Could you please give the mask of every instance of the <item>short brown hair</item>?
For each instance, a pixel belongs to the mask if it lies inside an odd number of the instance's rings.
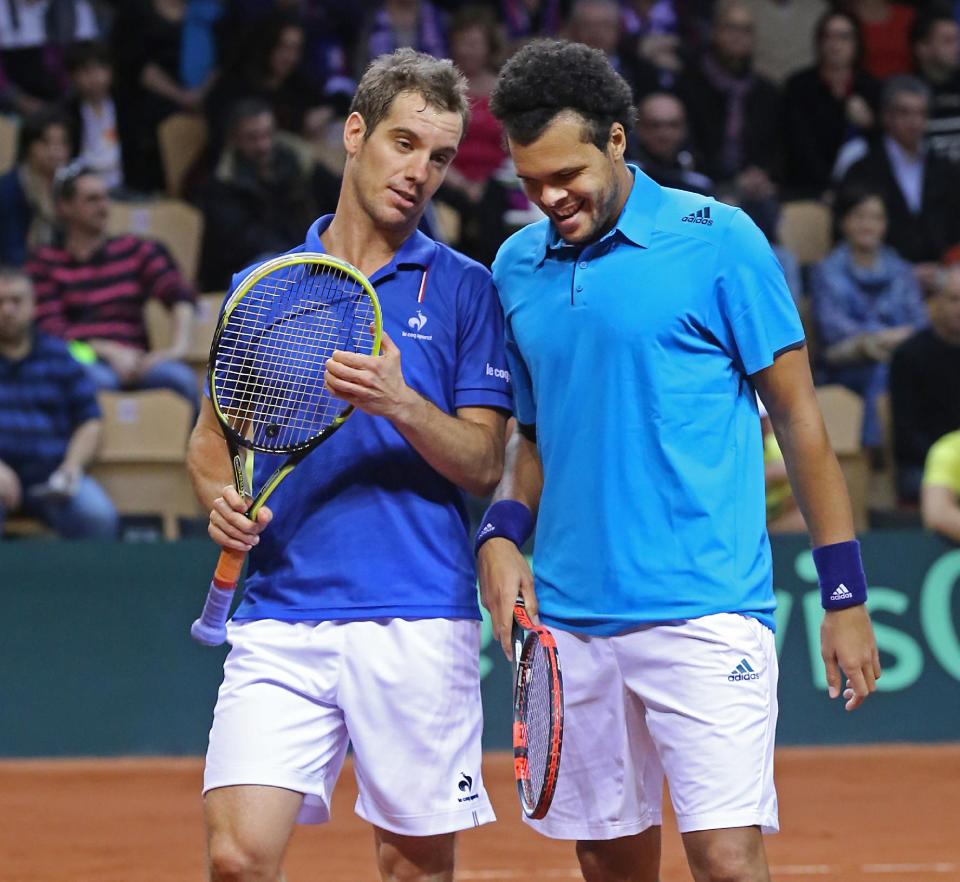
[[[428,105],[446,111],[458,113],[461,117],[465,134],[470,114],[466,79],[450,60],[437,58],[408,48],[402,48],[374,59],[367,68],[360,81],[350,107],[350,113],[356,112],[363,118],[367,128],[364,138],[368,138],[376,127],[387,115],[394,100],[399,94],[408,92],[420,95]]]

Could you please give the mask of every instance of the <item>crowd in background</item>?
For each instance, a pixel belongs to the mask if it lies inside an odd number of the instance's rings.
[[[225,291],[233,274],[252,261],[299,244],[311,219],[335,209],[344,156],[340,137],[355,83],[370,58],[402,46],[453,59],[467,78],[474,112],[461,149],[424,223],[425,230],[488,265],[506,235],[538,216],[524,195],[487,102],[500,65],[520,43],[538,36],[568,37],[601,50],[633,88],[638,114],[627,157],[657,181],[742,206],[771,241],[806,320],[816,381],[842,384],[864,398],[863,446],[879,456],[892,437],[899,503],[908,509],[929,498],[927,522],[960,541],[960,76],[960,0],[897,3],[886,0],[389,0],[0,0],[0,112],[20,122],[16,165],[0,178],[0,497],[0,510],[50,511],[50,482],[79,486],[85,461],[63,465],[74,433],[95,418],[96,408],[75,404],[72,418],[23,419],[30,402],[22,361],[40,359],[44,376],[70,374],[71,396],[93,396],[96,389],[169,388],[197,404],[196,381],[182,361],[196,290]],[[198,279],[187,279],[163,246],[131,234],[108,235],[110,202],[159,194],[166,188],[157,126],[180,112],[205,120],[207,144],[187,173],[182,194],[204,214]],[[834,246],[822,260],[804,268],[778,238],[782,205],[814,199],[832,211]],[[141,310],[149,298],[159,299],[174,315],[173,343],[151,353]],[[771,438],[771,521],[798,528]],[[55,425],[66,436],[39,468],[37,439]],[[29,348],[22,329],[24,313],[44,344]],[[50,367],[50,359],[71,359],[82,368]],[[30,482],[45,488],[30,507]]]

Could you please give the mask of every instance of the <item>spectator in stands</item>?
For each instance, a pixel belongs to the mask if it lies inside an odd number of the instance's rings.
[[[508,160],[501,125],[489,111],[489,96],[495,82],[501,48],[498,22],[488,9],[478,6],[465,6],[451,18],[448,31],[451,58],[467,79],[471,113],[463,139],[436,198],[458,211],[460,226],[456,247],[479,262],[489,265],[508,232],[502,219],[507,208],[505,191],[495,176]]]
[[[639,102],[636,128],[629,142],[628,157],[642,168],[646,174],[662,186],[676,188],[711,196],[714,192],[714,184],[711,179],[696,170],[694,157],[689,147],[686,114],[683,104],[675,95],[662,92],[653,92]]]
[[[64,56],[69,47],[79,42],[94,40],[98,35],[98,25],[89,0],[7,0],[0,4],[0,63],[4,80],[0,86],[0,105],[24,115],[32,115],[59,103],[68,85]]]
[[[63,231],[60,243],[34,250],[26,266],[38,295],[37,320],[41,330],[61,338],[86,344],[78,349],[86,355],[86,369],[99,389],[169,388],[197,405],[197,383],[192,369],[181,361],[188,348],[194,316],[195,292],[180,274],[166,249],[159,243],[130,234],[108,237],[109,203],[106,185],[92,170],[78,162],[63,171],[57,182],[57,208]],[[173,339],[168,349],[149,351],[143,312],[146,301],[154,297],[173,311]]]
[[[501,0],[501,18],[505,25],[507,36],[512,44],[535,37],[549,37],[558,35],[563,24],[562,15],[562,5],[560,0]]]
[[[163,190],[164,180],[157,138],[157,125],[174,112],[199,112],[216,76],[210,32],[221,5],[215,0],[127,0],[119,5],[113,27],[113,53],[115,61],[118,112],[126,183],[133,189],[148,192]]]
[[[317,213],[310,180],[296,152],[277,140],[275,119],[269,105],[256,97],[238,102],[231,112],[226,145],[212,180],[201,191],[198,199],[205,221],[200,273],[201,283],[206,290],[225,290],[234,272],[257,259],[286,250],[301,241],[307,228]]]
[[[206,105],[218,146],[222,145],[229,111],[240,99],[257,97],[270,106],[279,129],[297,134],[302,134],[306,113],[322,104],[322,92],[305,73],[302,66],[305,38],[304,28],[296,17],[286,14],[271,17],[260,23],[255,33],[249,34],[246,43],[210,93]]]
[[[860,67],[862,46],[858,21],[853,16],[842,12],[828,12],[817,21],[815,33],[816,64],[794,74],[786,83],[783,101],[783,166],[782,179],[786,195],[797,198],[818,198],[826,196],[831,189],[833,169],[841,146],[852,137],[869,133],[874,129],[879,101],[879,84]]]
[[[40,519],[67,538],[109,538],[117,535],[118,517],[113,505],[100,486],[83,472],[95,454],[100,434],[100,413],[93,386],[80,364],[73,358],[64,342],[33,330],[34,294],[29,278],[20,270],[0,268],[0,426],[0,535],[7,514],[20,513]]]
[[[53,195],[53,181],[55,173],[68,162],[71,150],[67,120],[57,112],[45,111],[23,121],[18,135],[17,162],[14,168],[0,178],[0,262],[17,267],[23,264],[30,248],[53,242],[56,225],[56,216]]]
[[[909,35],[916,12],[911,6],[888,0],[846,0],[846,8],[860,20],[864,43],[863,68],[878,80],[909,72],[912,68]]]
[[[120,190],[123,186],[122,156],[117,123],[116,107],[113,97],[113,69],[106,46],[89,43],[72,52],[68,59],[73,91],[65,106],[71,122],[75,154],[84,164],[97,172],[110,190]]]
[[[575,0],[570,12],[568,27],[569,38],[605,53],[611,65],[631,86],[635,99],[659,87],[657,73],[653,66],[637,56],[624,39],[621,25],[620,8],[616,0]]]
[[[402,47],[410,47],[439,58],[447,57],[447,46],[445,22],[442,13],[430,0],[384,0],[371,11],[362,29],[358,44],[358,53],[355,73],[358,77],[372,59]]]
[[[777,85],[784,83],[791,75],[815,63],[816,32],[820,19],[830,10],[830,4],[824,0],[743,0],[754,18],[756,33],[754,68],[758,73]]]
[[[699,65],[687,71],[679,82],[678,88],[687,108],[693,146],[704,159],[703,172],[708,175],[722,188],[732,190],[735,202],[771,202],[776,196],[773,174],[777,159],[779,131],[779,95],[773,84],[753,72],[754,24],[750,11],[740,0],[718,0],[714,8],[710,46]]]
[[[911,37],[917,76],[930,88],[931,100],[926,142],[932,152],[955,163],[960,161],[960,23],[945,9],[920,12],[913,26]]]
[[[925,528],[936,532],[955,543],[960,543],[960,431],[955,431],[944,436],[933,445],[927,458],[923,479],[921,511]]]
[[[905,259],[915,264],[918,277],[926,291],[934,284],[939,271],[937,264],[951,247],[960,242],[960,171],[957,166],[925,150],[924,140],[929,112],[930,93],[927,86],[912,76],[893,77],[884,84],[881,102],[882,137],[873,142],[862,159],[851,165],[843,181],[876,190],[883,196],[888,222],[887,241]]]
[[[621,28],[625,50],[646,61],[658,71],[658,84],[664,87],[673,85],[675,75],[679,73],[684,65],[681,56],[681,18],[675,0],[621,0]]]
[[[897,486],[899,499],[910,504],[917,502],[924,463],[930,448],[937,439],[949,432],[960,429],[960,265],[947,271],[927,303],[930,326],[907,339],[893,354],[890,371],[890,391]]]
[[[887,389],[888,363],[895,348],[917,329],[926,325],[927,317],[918,285],[911,268],[893,249],[885,245],[886,213],[883,200],[877,191],[850,185],[839,191],[834,208],[839,243],[827,257],[812,269],[809,288],[813,314],[821,349],[820,382],[841,384],[864,397],[863,443],[866,448],[882,447],[882,431],[876,409],[876,398]]]

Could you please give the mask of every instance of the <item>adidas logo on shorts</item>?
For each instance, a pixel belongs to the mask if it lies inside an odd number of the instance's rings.
[[[834,591],[831,595],[831,599],[837,601],[848,600],[853,599],[853,595],[842,582]]]
[[[728,681],[760,680],[760,674],[754,671],[748,661],[744,658],[731,672],[728,676]]]
[[[714,221],[710,217],[711,210],[708,205],[705,208],[690,213],[682,218],[682,222],[706,225],[713,225]]]

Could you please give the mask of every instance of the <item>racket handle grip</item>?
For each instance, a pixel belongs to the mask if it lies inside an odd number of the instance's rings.
[[[245,554],[224,548],[221,554],[207,596],[201,616],[191,625],[191,635],[195,641],[208,646],[218,646],[225,642],[227,634],[226,625],[236,586],[243,565]]]

